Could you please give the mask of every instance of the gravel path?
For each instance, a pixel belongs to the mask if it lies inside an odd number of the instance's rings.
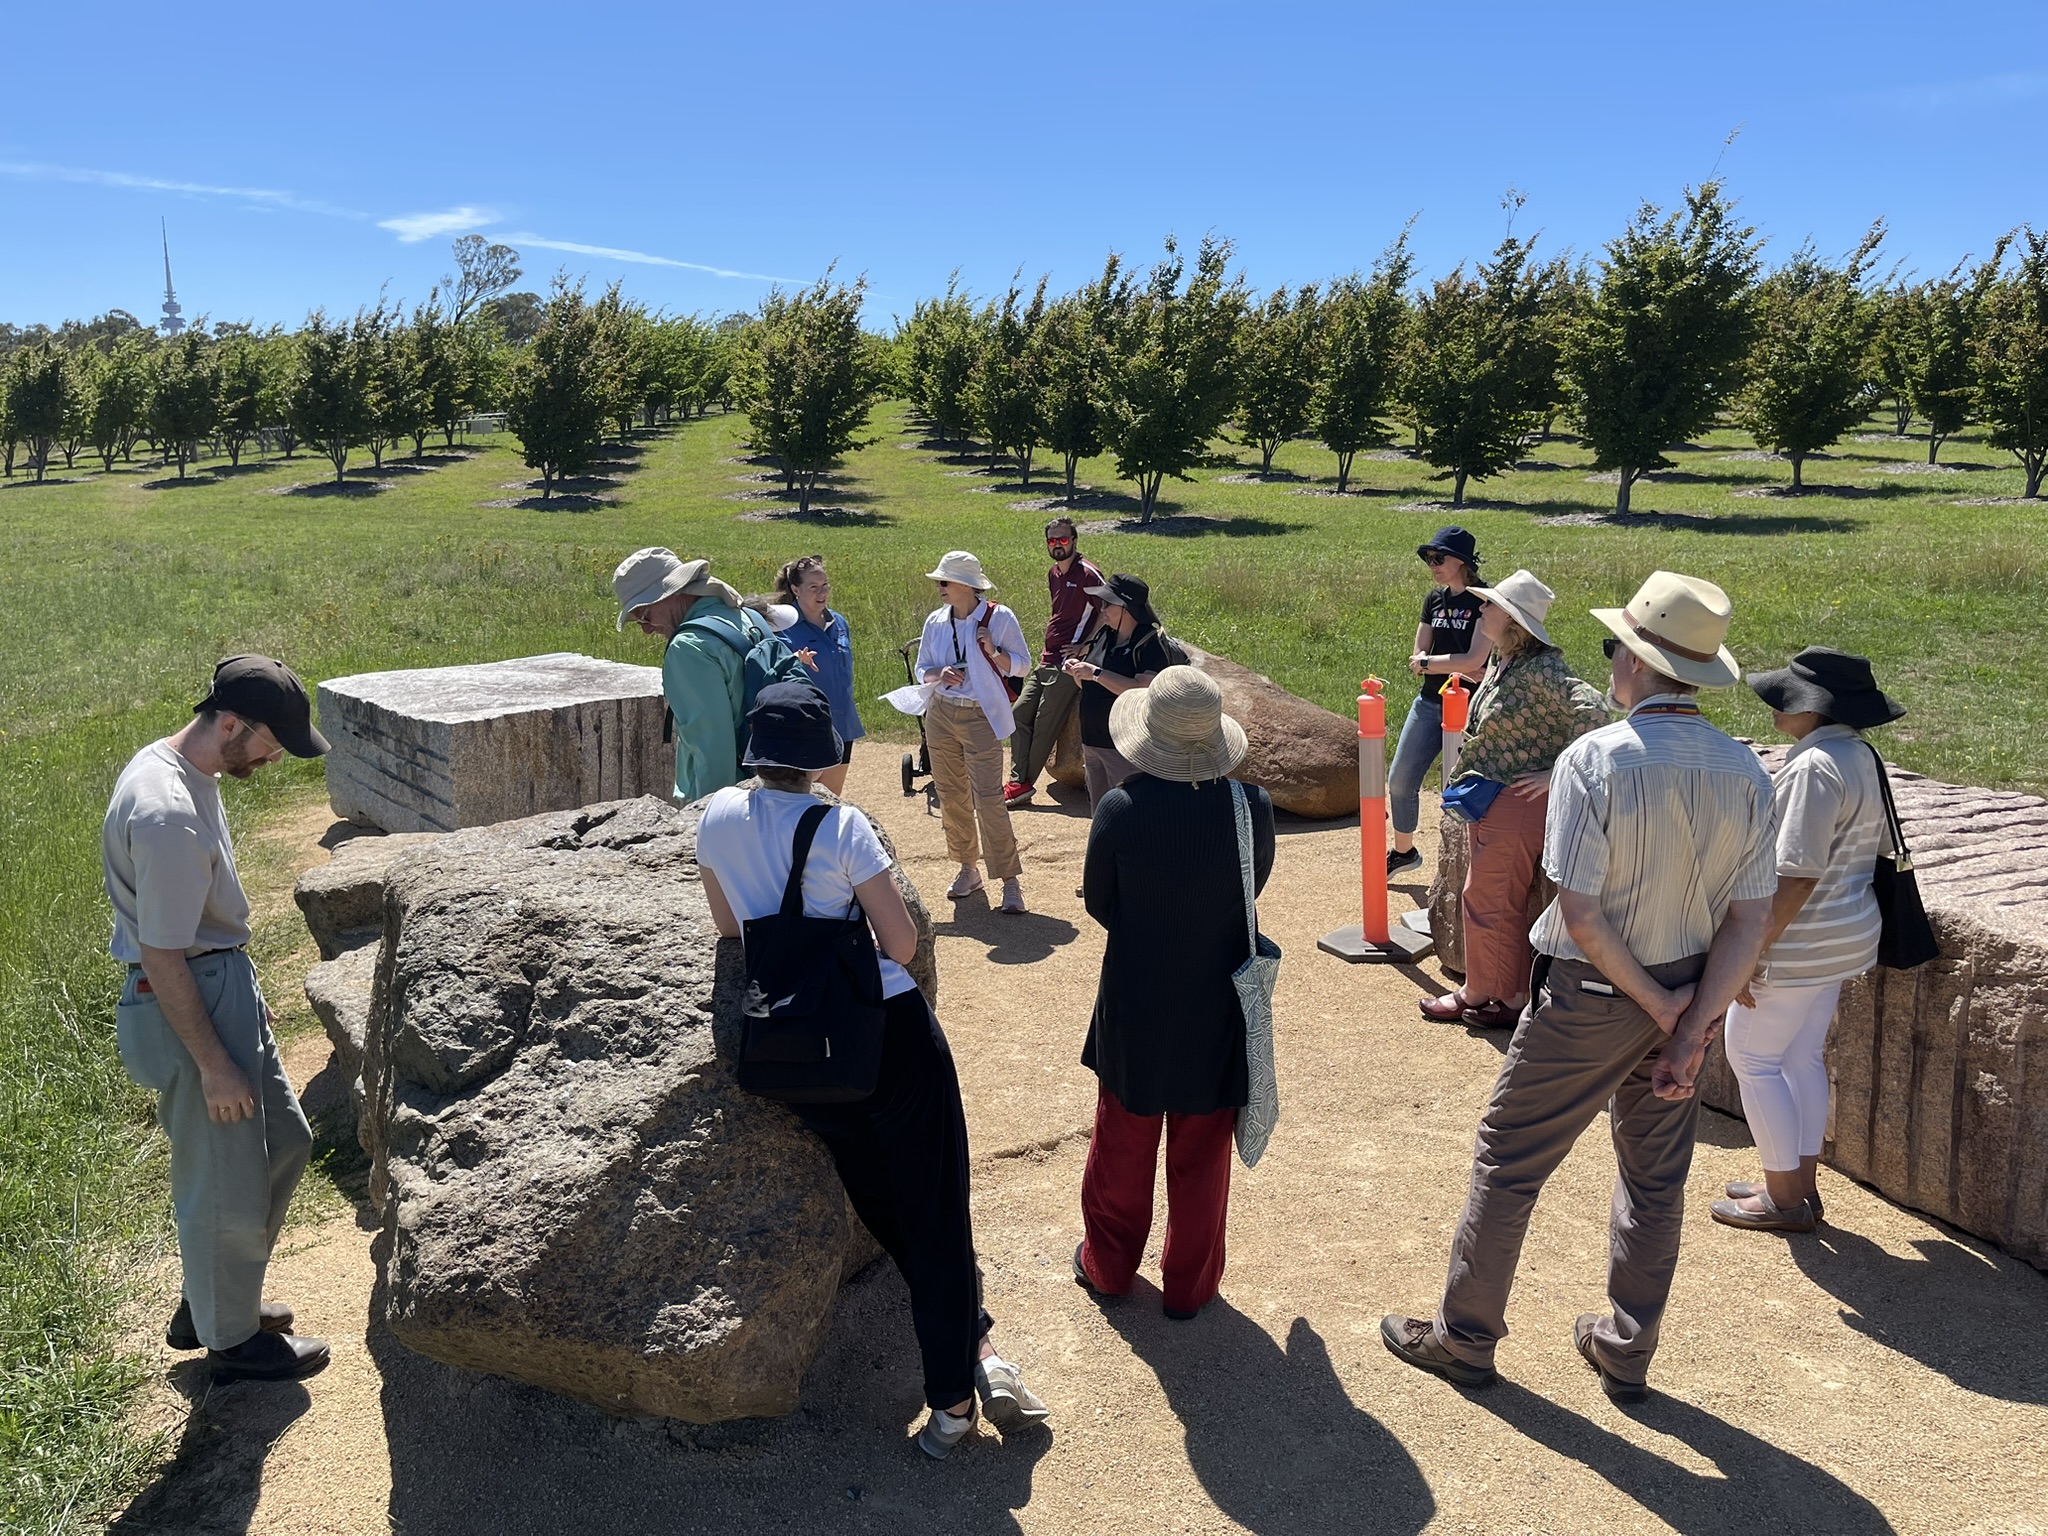
[[[374,1280],[366,1230],[348,1216],[292,1230],[271,1287],[335,1345],[335,1364],[303,1387],[235,1387],[188,1402],[165,1387],[154,1406],[184,1437],[179,1457],[121,1524],[148,1531],[489,1533],[628,1532],[1367,1532],[2048,1533],[2048,1277],[1823,1172],[1832,1227],[1789,1241],[1715,1227],[1703,1212],[1722,1180],[1754,1174],[1742,1124],[1705,1113],[1681,1267],[1649,1405],[1617,1410],[1571,1350],[1572,1316],[1601,1306],[1611,1157],[1599,1122],[1549,1186],[1529,1235],[1496,1388],[1467,1395],[1397,1364],[1375,1337],[1382,1312],[1432,1308],[1468,1172],[1472,1131],[1505,1039],[1423,1023],[1413,1000],[1443,985],[1436,969],[1351,968],[1314,951],[1316,935],[1355,918],[1356,828],[1289,824],[1261,924],[1286,950],[1277,1010],[1284,1119],[1261,1168],[1236,1173],[1224,1296],[1190,1325],[1158,1312],[1156,1250],[1133,1298],[1099,1308],[1067,1275],[1094,1082],[1076,1061],[1102,946],[1073,893],[1086,831],[1085,806],[1044,796],[1016,817],[1033,914],[1007,919],[974,901],[938,911],[944,1019],[960,1065],[976,1154],[975,1214],[998,1343],[1056,1409],[1051,1427],[1004,1442],[988,1431],[936,1466],[908,1444],[922,1405],[904,1290],[886,1263],[849,1285],[799,1411],[788,1419],[704,1429],[617,1420],[529,1388],[432,1364],[365,1324]],[[938,821],[896,791],[895,748],[860,751],[848,791],[884,819],[921,890],[941,892],[949,877]],[[325,1065],[324,1042],[301,1041],[292,1062],[302,1081]],[[1422,894],[1399,885],[1397,911]]]

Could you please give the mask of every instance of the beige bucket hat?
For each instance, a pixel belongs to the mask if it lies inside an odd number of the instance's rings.
[[[615,568],[611,586],[621,607],[615,627],[620,630],[636,610],[648,607],[677,592],[688,592],[695,596],[715,596],[735,607],[741,605],[741,595],[722,580],[709,575],[709,559],[700,559],[684,562],[666,547],[650,547],[633,552]]]
[[[1222,693],[1215,680],[1193,666],[1175,665],[1159,671],[1148,687],[1125,690],[1111,707],[1110,730],[1116,750],[1142,772],[1167,780],[1195,782],[1224,778],[1242,762],[1249,744],[1242,726],[1222,712]]]
[[[1525,569],[1519,569],[1491,587],[1476,586],[1469,589],[1472,595],[1499,606],[1518,624],[1544,645],[1554,644],[1543,625],[1548,611],[1555,599],[1555,592]]]
[[[987,590],[993,583],[984,573],[978,558],[970,552],[961,550],[947,552],[936,568],[927,574],[929,579],[959,583],[977,590]]]
[[[1732,605],[1724,590],[1711,582],[1665,571],[1656,571],[1644,582],[1626,608],[1590,610],[1634,655],[1659,673],[1684,683],[1711,688],[1732,686],[1740,677],[1739,667],[1724,642],[1732,620]]]

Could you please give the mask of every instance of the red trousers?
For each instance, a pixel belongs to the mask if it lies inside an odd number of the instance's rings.
[[[1081,1192],[1084,1225],[1083,1266],[1096,1288],[1113,1295],[1128,1292],[1142,1259],[1152,1223],[1155,1175],[1162,1125],[1165,1131],[1168,1216],[1162,1265],[1164,1307],[1177,1312],[1193,1312],[1216,1296],[1225,1264],[1225,1233],[1236,1108],[1201,1115],[1174,1114],[1142,1116],[1129,1113],[1105,1087],[1100,1091]]]
[[[1531,798],[1507,788],[1497,795],[1483,820],[1470,825],[1468,868],[1463,893],[1466,996],[1482,1000],[1507,1001],[1528,988],[1533,955],[1528,936],[1532,925],[1528,907],[1543,849],[1548,793]]]

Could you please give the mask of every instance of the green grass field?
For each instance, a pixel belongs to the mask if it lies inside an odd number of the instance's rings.
[[[326,466],[304,457],[171,483],[156,467],[54,474],[55,484],[0,488],[0,1041],[0,1506],[6,1529],[46,1530],[90,1520],[130,1486],[150,1448],[130,1442],[122,1415],[136,1374],[107,1344],[135,1246],[161,1242],[169,1217],[145,1099],[123,1081],[111,1041],[116,969],[108,958],[95,838],[113,775],[138,745],[179,725],[219,655],[247,649],[283,656],[308,678],[568,650],[653,664],[655,642],[614,631],[608,573],[635,546],[664,543],[754,591],[791,555],[823,552],[855,637],[863,697],[904,681],[895,645],[913,636],[935,598],[923,574],[948,547],[975,549],[1032,631],[1044,609],[1042,511],[1010,505],[1056,491],[929,443],[893,405],[877,413],[878,442],[848,461],[821,499],[836,512],[805,525],[759,518],[775,501],[746,502],[745,418],[716,416],[639,437],[579,496],[545,508],[507,483],[529,479],[507,442],[370,475],[348,496],[320,491]],[[1729,431],[1674,452],[1680,469],[1639,487],[1627,525],[1609,523],[1613,486],[1588,482],[1588,453],[1568,438],[1538,446],[1530,468],[1475,487],[1473,505],[1452,516],[1422,466],[1394,453],[1358,461],[1353,494],[1332,497],[1333,460],[1313,444],[1290,444],[1275,466],[1295,478],[1229,484],[1251,467],[1209,469],[1163,493],[1164,532],[1083,533],[1097,563],[1146,576],[1169,628],[1345,714],[1367,670],[1388,678],[1393,719],[1413,692],[1404,664],[1426,582],[1413,547],[1446,520],[1472,528],[1493,575],[1527,565],[1560,593],[1550,626],[1583,676],[1605,681],[1590,605],[1620,604],[1653,567],[1717,580],[1737,605],[1731,645],[1746,666],[1775,665],[1809,642],[1864,652],[1913,715],[1880,741],[1906,767],[1979,785],[2048,789],[2048,557],[2041,550],[2048,503],[2018,504],[2014,461],[1966,437],[1944,446],[1945,472],[1921,473],[1925,443],[1884,437],[1876,423],[1807,468],[1808,495],[1779,497],[1789,471]],[[226,791],[239,828],[319,782],[317,765],[289,765]],[[1083,524],[1135,509],[1105,461],[1083,465]],[[1743,734],[1767,732],[1767,712],[1741,690],[1709,702],[1716,721]],[[909,733],[879,702],[866,711],[871,731]]]

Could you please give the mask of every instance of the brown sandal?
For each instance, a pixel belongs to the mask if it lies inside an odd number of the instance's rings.
[[[1418,999],[1418,1008],[1423,1018],[1436,1022],[1458,1022],[1464,1014],[1466,1007],[1454,993],[1435,998]]]

